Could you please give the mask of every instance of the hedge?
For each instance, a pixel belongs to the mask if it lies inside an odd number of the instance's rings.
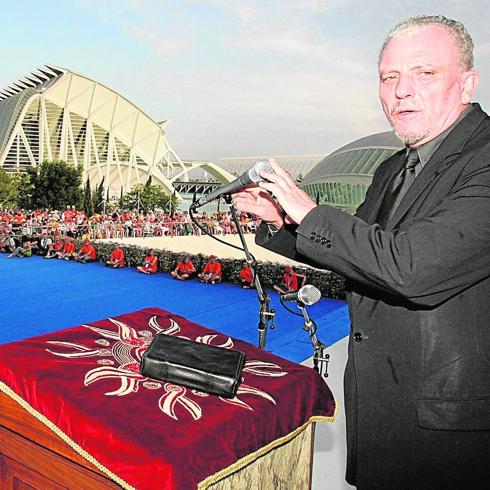
[[[308,267],[295,265],[294,269],[298,272],[307,276],[307,283],[316,286],[321,292],[323,296],[338,299],[345,299],[345,282],[343,277],[330,271],[314,269]],[[189,253],[154,249],[158,260],[158,272],[170,273],[184,256],[188,256],[194,264],[197,270],[201,271],[205,264],[209,259],[209,255],[199,253],[194,255]],[[268,261],[258,262],[257,269],[263,288],[271,288],[276,284],[280,284],[284,270],[284,265]],[[240,284],[239,272],[245,259],[219,258],[222,268],[222,281]],[[131,245],[119,244],[125,253],[127,267],[134,267],[141,265],[150,248]],[[103,263],[107,262],[116,242],[92,242],[97,252],[97,260]],[[77,250],[81,245],[81,241],[77,240]]]

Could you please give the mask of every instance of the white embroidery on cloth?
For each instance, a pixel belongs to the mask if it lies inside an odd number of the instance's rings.
[[[95,361],[100,366],[90,370],[85,374],[84,385],[86,387],[101,380],[113,379],[119,381],[120,385],[117,389],[105,393],[106,396],[126,396],[139,391],[140,385],[149,390],[163,389],[165,393],[159,398],[158,405],[162,412],[175,420],[179,420],[179,414],[183,412],[191,416],[193,420],[199,420],[202,416],[202,407],[190,397],[207,398],[208,394],[169,383],[156,381],[139,374],[142,353],[147,349],[155,334],[162,333],[175,336],[181,332],[180,326],[172,318],[167,328],[160,327],[156,315],[149,319],[148,326],[151,330],[136,330],[124,323],[111,318],[107,319],[117,327],[117,331],[86,325],[81,325],[104,337],[93,341],[103,348],[91,347],[70,342],[46,341],[51,346],[66,348],[66,351],[56,351],[51,348],[45,349],[53,355],[70,358],[105,357]],[[275,399],[269,394],[255,387],[246,385],[242,381],[233,400],[219,397],[222,402],[253,411],[253,403],[247,403],[240,398],[241,395],[250,395],[263,398],[276,405]],[[280,377],[288,374],[281,367],[273,363],[256,360],[247,360],[243,371],[255,376]],[[234,345],[233,340],[228,336],[224,342],[219,343],[219,334],[209,334],[196,337],[195,342],[232,349]]]

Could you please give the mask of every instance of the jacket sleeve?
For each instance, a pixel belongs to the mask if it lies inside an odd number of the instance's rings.
[[[319,265],[330,269],[366,286],[403,297],[417,304],[431,306],[438,304],[490,275],[490,168],[488,164],[466,176],[437,206],[421,218],[407,223],[399,230],[383,231],[377,224],[369,225],[361,219],[328,206],[320,206],[311,211],[298,228],[296,246],[298,252]]]
[[[490,270],[490,162],[483,162],[467,172],[441,201],[421,217],[404,222],[400,229],[384,231],[376,224],[370,225],[362,219],[330,206],[318,206],[311,211],[297,228],[283,228],[271,237],[264,232],[257,236],[257,242],[269,249],[297,261],[336,272],[361,285],[375,290],[404,298],[415,304],[431,307],[440,303],[489,276]]]
[[[268,226],[264,223],[261,224],[257,230],[255,240],[257,244],[274,252],[296,261],[303,262],[308,262],[307,258],[300,255],[296,249],[297,235],[296,233],[297,225],[285,225],[273,235],[269,231]]]

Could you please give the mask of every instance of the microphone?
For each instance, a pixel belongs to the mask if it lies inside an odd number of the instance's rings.
[[[294,301],[302,303],[304,305],[311,305],[319,301],[321,297],[321,293],[319,289],[312,285],[309,284],[304,286],[297,291],[284,294],[280,296],[281,300],[286,301]]]
[[[260,176],[259,172],[263,171],[269,173],[275,173],[268,160],[262,160],[256,162],[251,168],[235,180],[229,183],[223,185],[206,195],[200,198],[191,205],[194,208],[200,207],[226,194],[229,194],[234,192],[253,183],[257,183],[265,180]]]

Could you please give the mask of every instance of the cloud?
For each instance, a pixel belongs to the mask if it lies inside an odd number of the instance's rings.
[[[138,51],[151,51],[172,58],[172,63],[148,63],[147,58],[128,57],[124,65],[114,65],[113,81],[117,89],[157,120],[172,119],[168,129],[169,141],[181,157],[216,160],[224,156],[259,154],[316,153],[328,152],[367,134],[389,130],[378,101],[376,65],[378,50],[387,31],[401,19],[416,12],[433,10],[433,3],[419,0],[409,6],[380,0],[376,3],[357,0],[187,0],[176,2],[164,0],[123,0],[113,3],[115,14],[111,20]],[[477,63],[482,71],[481,102],[488,107],[488,90],[483,80],[489,51],[488,30],[483,19],[467,13],[462,19],[475,34]],[[446,15],[456,17],[462,8],[455,0]],[[484,1],[468,0],[481,7]]]
[[[259,72],[212,70],[201,70],[189,76],[184,73],[158,73],[157,69],[144,75],[153,81],[147,86],[159,89],[149,90],[138,102],[142,108],[151,107],[151,115],[156,119],[172,119],[168,130],[169,140],[182,158],[200,158],[216,160],[220,157],[255,154],[320,153],[332,151],[343,144],[375,131],[387,130],[377,98],[377,82],[375,70],[371,74],[371,82],[367,83],[367,77],[350,77],[343,82],[326,71],[304,71],[292,72],[286,66]],[[142,93],[136,86],[130,88]]]
[[[349,0],[282,0],[280,3],[280,9],[291,9],[298,10],[310,13],[324,13],[333,8],[349,3]]]
[[[199,3],[215,5],[227,11],[236,16],[241,24],[247,25],[254,19],[260,17],[263,12],[263,8],[260,3],[254,2],[247,0],[235,0],[231,1],[227,0],[201,0]]]
[[[314,38],[308,29],[298,27],[289,29],[279,28],[258,28],[248,32],[242,37],[231,42],[236,47],[246,51],[252,51],[291,59],[304,64],[311,64],[313,69],[328,65],[342,65],[342,70],[348,71],[352,73],[363,73],[363,64],[358,62],[359,54],[354,48],[332,42],[325,42]]]
[[[81,6],[92,15],[117,28],[123,36],[140,42],[148,47],[154,54],[166,56],[177,56],[190,49],[191,45],[188,39],[188,31],[184,34],[178,35],[174,29],[169,29],[163,14],[172,7],[166,1],[156,2],[149,0],[81,0]]]
[[[195,0],[203,4],[211,4],[222,8],[237,16],[242,23],[246,23],[262,16],[267,16],[284,15],[285,12],[302,12],[308,14],[322,14],[334,8],[348,4],[351,0],[268,0]]]
[[[266,54],[277,60],[281,58],[313,64],[324,63],[330,59],[342,58],[347,64],[359,54],[354,52],[353,48],[332,39],[327,40],[324,23],[325,19],[325,12],[337,5],[349,3],[349,0],[283,0],[279,2],[271,0],[239,0],[232,2],[225,0],[210,0],[198,3],[210,3],[235,15],[239,21],[239,26],[228,34],[227,41],[229,45],[240,50],[246,54],[262,55]],[[358,65],[354,63],[351,67],[355,72]]]
[[[475,56],[477,59],[483,59],[489,56],[490,54],[490,41],[488,41],[476,45],[475,48]]]
[[[190,44],[186,41],[175,39],[168,39],[160,32],[147,27],[143,25],[131,24],[123,24],[123,30],[124,34],[130,37],[141,41],[149,46],[154,53],[165,56],[179,55],[190,48]]]

